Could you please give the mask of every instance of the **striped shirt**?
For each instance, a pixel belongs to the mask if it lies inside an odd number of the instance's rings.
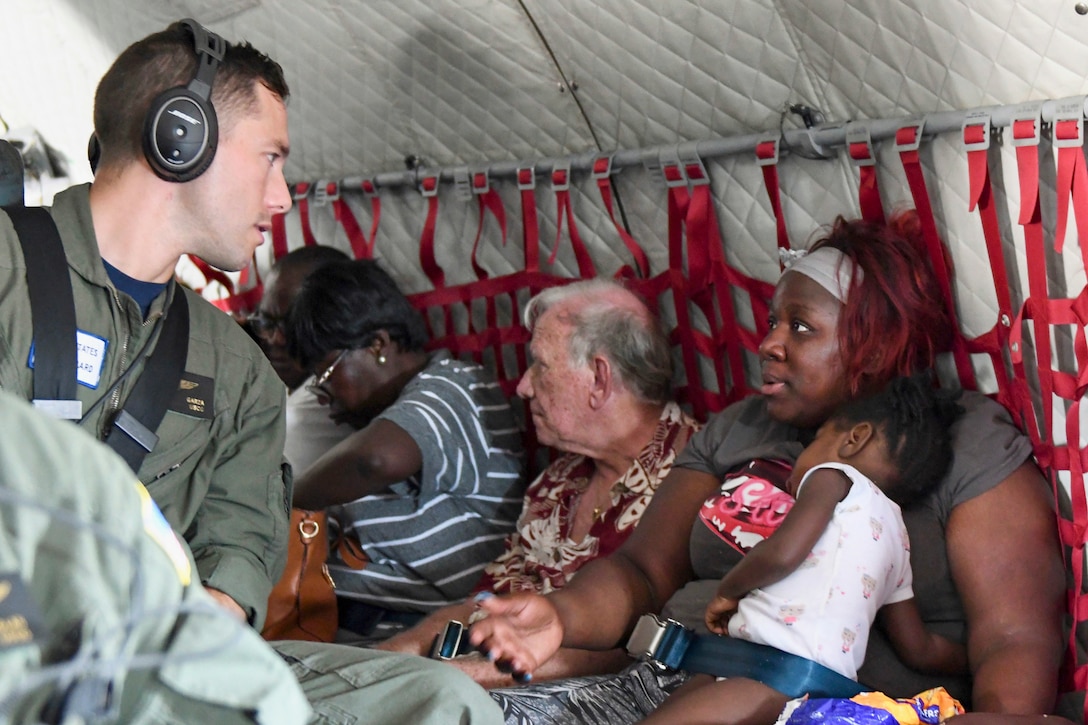
[[[339,595],[380,607],[400,611],[426,612],[466,598],[488,562],[502,551],[505,536],[514,529],[524,490],[522,436],[508,400],[490,374],[479,365],[454,359],[444,350],[432,355],[426,367],[406,385],[397,400],[377,417],[396,423],[416,441],[423,459],[420,472],[380,493],[329,509],[331,515],[340,521],[347,535],[357,538],[370,562],[361,571],[344,565],[334,549],[328,564]]]

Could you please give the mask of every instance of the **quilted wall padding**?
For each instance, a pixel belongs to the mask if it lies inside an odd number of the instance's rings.
[[[935,112],[1088,93],[1088,18],[1077,14],[1072,0],[808,0],[400,0],[253,0],[228,7],[213,2],[102,0],[0,0],[0,115],[11,128],[34,127],[69,160],[72,180],[88,178],[84,160],[93,86],[110,61],[127,43],[190,12],[230,39],[247,38],[283,62],[292,89],[290,181],[341,179],[400,171],[410,155],[430,170],[523,160],[533,162],[598,151],[648,149],[648,157],[685,142],[800,126],[789,104],[810,105],[832,124],[854,119],[911,118]],[[957,265],[957,299],[965,332],[974,336],[994,326],[997,305],[977,216],[966,209],[967,167],[956,134],[948,133],[922,146],[937,219]],[[748,156],[707,159],[729,264],[761,280],[775,279],[774,225],[758,168]],[[796,247],[838,213],[857,214],[857,174],[838,147],[827,161],[787,155],[779,166],[786,222]],[[429,286],[419,264],[418,244],[426,206],[416,189],[401,186],[382,189],[382,220],[376,252],[409,292]],[[664,187],[656,174],[638,166],[619,170],[613,180],[631,232],[648,252],[653,272],[666,265]],[[444,183],[436,235],[437,257],[452,284],[472,280],[468,254],[477,226],[477,206]],[[601,272],[610,273],[629,260],[586,174],[575,174],[572,202],[579,228]],[[1015,218],[1020,200],[1014,155],[1007,141],[1001,144],[1000,208],[1017,304],[1026,294],[1024,235]],[[518,194],[508,178],[494,180],[507,209],[509,241],[503,248],[493,219],[488,218],[481,242],[480,263],[495,276],[521,268]],[[1074,237],[1061,257],[1048,253],[1054,295],[1074,294],[1086,284]],[[880,180],[886,208],[909,203],[909,194],[893,148],[878,142]],[[556,234],[554,197],[541,178],[538,190],[543,255],[550,253]],[[327,206],[310,208],[319,241],[348,247]],[[1049,233],[1055,225],[1053,156],[1044,155],[1044,223]],[[1069,329],[1056,333],[1062,369],[1075,369]],[[554,272],[575,275],[576,263],[564,236]],[[364,229],[369,227],[369,204],[356,192],[344,192]],[[292,245],[301,243],[297,211],[287,221]],[[995,383],[979,359],[982,388],[993,391]],[[1053,437],[1065,440],[1060,419]]]

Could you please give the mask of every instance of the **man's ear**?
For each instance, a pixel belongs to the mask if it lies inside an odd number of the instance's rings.
[[[876,430],[870,422],[858,422],[843,432],[839,447],[839,457],[845,460],[857,455],[875,438]]]
[[[595,355],[591,364],[593,375],[593,379],[589,403],[592,410],[601,410],[613,392],[613,381],[610,361],[602,355]]]

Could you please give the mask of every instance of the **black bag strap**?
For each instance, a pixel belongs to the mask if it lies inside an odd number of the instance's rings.
[[[49,408],[69,411],[61,417],[79,419],[77,395],[77,331],[74,299],[63,245],[52,217],[45,209],[13,205],[2,208],[12,221],[26,262],[34,341],[33,400]],[[156,433],[172,397],[177,391],[186,361],[189,337],[189,310],[184,290],[175,287],[171,304],[163,321],[158,340],[123,408],[114,418],[106,443],[123,457],[133,471],[137,473],[144,458],[154,447],[158,440]]]
[[[26,267],[34,337],[33,400],[38,401],[76,401],[76,364],[77,360],[75,307],[66,258],[58,232],[50,214],[45,209],[12,206],[3,208],[13,223],[21,245]]]
[[[189,337],[189,311],[184,291],[175,285],[173,300],[165,317],[158,341],[123,408],[115,417],[106,443],[124,458],[134,472],[138,471],[144,457],[154,448],[158,441],[156,431],[161,423],[172,396],[177,392],[186,361]]]

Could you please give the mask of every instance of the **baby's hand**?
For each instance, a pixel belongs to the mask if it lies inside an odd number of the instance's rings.
[[[728,635],[728,622],[737,609],[739,600],[716,595],[708,605],[705,615],[705,624],[710,631],[719,635]]]

